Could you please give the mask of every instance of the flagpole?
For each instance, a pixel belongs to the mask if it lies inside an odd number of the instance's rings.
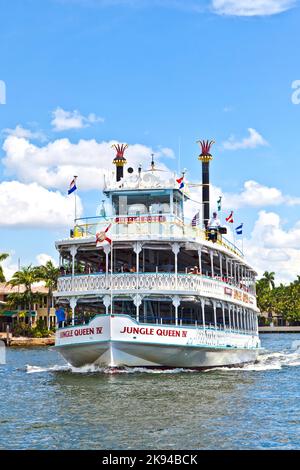
[[[111,240],[111,284],[110,288],[111,287],[110,291],[111,299],[110,305],[111,315],[113,314],[113,240]]]
[[[76,187],[76,190],[74,192],[74,212],[75,210],[74,215],[75,217],[74,222],[76,225],[77,213],[77,198],[76,194],[77,188],[76,184],[77,180],[77,176],[75,174],[74,177],[74,183]]]

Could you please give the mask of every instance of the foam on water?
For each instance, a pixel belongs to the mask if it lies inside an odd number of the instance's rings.
[[[218,370],[226,371],[258,371],[258,372],[270,370],[279,370],[285,367],[295,367],[300,365],[300,342],[293,342],[290,349],[280,352],[266,352],[259,355],[256,363],[252,364],[246,364],[239,367],[231,368],[233,367],[221,367],[207,370],[206,372]]]
[[[195,369],[178,368],[162,369],[149,369],[144,367],[122,368],[104,368],[93,364],[80,367],[74,367],[69,364],[64,365],[56,365],[49,367],[45,367],[30,365],[26,365],[26,373],[65,372],[69,372],[79,374],[93,374],[97,373],[106,374],[127,374],[136,373],[159,374],[169,374],[188,373],[199,372]],[[228,371],[256,371],[258,372],[270,370],[279,370],[285,367],[295,367],[300,366],[300,341],[296,341],[292,343],[291,348],[285,351],[279,352],[266,352],[259,355],[256,364],[246,364],[239,367],[218,367],[205,370],[205,372],[212,372],[217,370]]]

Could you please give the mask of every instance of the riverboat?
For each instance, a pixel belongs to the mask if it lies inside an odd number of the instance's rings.
[[[117,169],[105,179],[104,194],[107,199],[99,216],[76,220],[69,236],[55,243],[59,252],[61,272],[55,297],[57,305],[72,312],[70,324],[57,328],[55,347],[72,366],[79,367],[91,364],[101,367],[117,368],[126,367],[175,368],[203,369],[226,366],[237,366],[256,361],[260,346],[257,317],[258,312],[255,290],[256,271],[246,260],[240,249],[226,238],[227,228],[217,224],[211,226],[210,218],[209,175],[212,141],[200,141],[201,153],[198,158],[202,165],[202,200],[195,204],[195,216],[191,220],[185,216],[185,206],[189,201],[184,172],[180,177],[159,171],[152,158],[150,169],[128,167],[125,155],[127,145],[113,145],[116,153],[113,163]]]

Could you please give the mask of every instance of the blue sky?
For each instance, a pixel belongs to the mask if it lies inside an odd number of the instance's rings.
[[[300,106],[292,102],[292,83],[300,77],[299,50],[299,2],[286,0],[189,0],[141,1],[103,0],[0,0],[1,16],[0,39],[0,78],[6,85],[6,104],[0,104],[0,251],[9,251],[12,255],[5,266],[8,276],[16,266],[17,258],[24,264],[44,260],[46,255],[56,257],[54,240],[68,233],[66,222],[70,219],[71,201],[66,199],[65,193],[73,171],[78,171],[83,215],[93,215],[100,199],[102,169],[111,167],[108,142],[113,140],[130,143],[133,164],[141,159],[146,164],[152,148],[161,163],[173,170],[178,170],[178,141],[181,140],[181,164],[189,170],[187,178],[195,182],[201,176],[195,141],[199,138],[216,139],[212,169],[212,182],[224,196],[224,211],[234,209],[237,222],[244,222],[247,250],[258,270],[275,270],[284,282],[297,275],[300,257],[299,185],[298,181],[300,144],[298,137],[300,121]]]

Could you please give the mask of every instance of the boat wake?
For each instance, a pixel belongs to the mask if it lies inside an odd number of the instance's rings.
[[[239,367],[220,367],[206,370],[205,372],[209,372],[218,370],[227,371],[257,371],[280,370],[285,367],[293,367],[300,366],[300,341],[295,341],[292,345],[290,349],[285,350],[281,352],[273,352],[267,351],[259,355],[256,363],[252,364],[246,364]]]
[[[188,373],[194,372],[198,371],[194,369],[178,368],[163,369],[159,368],[155,369],[151,369],[143,367],[136,367],[110,368],[108,367],[104,368],[93,364],[80,367],[77,368],[72,366],[69,364],[61,366],[57,365],[50,367],[45,367],[33,366],[26,364],[26,373],[30,374],[34,373],[55,372],[68,372],[80,374],[93,374],[97,373],[113,375],[111,374],[128,374],[137,373],[160,374],[165,374]]]
[[[30,374],[34,373],[57,372],[67,372],[77,374],[93,374],[97,373],[104,374],[131,374],[135,373],[160,374],[196,373],[200,371],[196,369],[176,368],[165,369],[159,368],[131,367],[133,368],[104,368],[93,364],[84,366],[78,368],[74,367],[69,364],[64,365],[56,365],[49,367],[43,367],[31,365],[26,365],[26,373]],[[218,367],[205,370],[203,372],[211,372],[219,370],[224,371],[229,371],[233,372],[238,371],[258,371],[279,370],[285,367],[295,367],[300,366],[300,342],[298,341],[291,345],[290,349],[280,352],[273,352],[267,351],[258,356],[256,364],[246,364],[239,367]]]

